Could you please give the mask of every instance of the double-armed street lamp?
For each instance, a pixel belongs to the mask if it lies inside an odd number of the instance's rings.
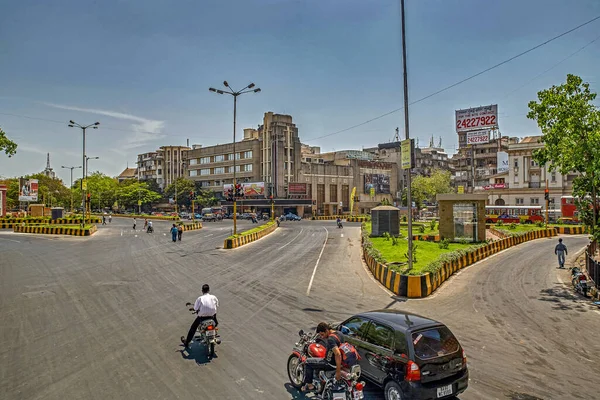
[[[73,170],[77,168],[82,168],[82,166],[73,166],[69,167],[65,166],[61,166],[61,168],[66,169],[70,169],[70,184],[71,198],[71,202],[70,211],[73,212],[73,193],[72,189],[73,185]]]
[[[233,127],[233,189],[235,192],[236,182],[236,148],[235,150],[236,142],[236,119],[237,97],[243,94],[250,93],[258,93],[262,90],[259,88],[254,89],[255,84],[251,83],[242,89],[237,91],[236,91],[229,85],[227,81],[223,81],[223,85],[230,90],[222,90],[213,88],[209,88],[209,91],[219,94],[228,94],[233,96],[234,102]],[[237,234],[237,207],[236,196],[233,199],[233,235]]]
[[[84,181],[87,188],[87,182],[85,182],[87,175],[87,164],[85,151],[85,147],[86,129],[90,128],[97,129],[100,124],[98,121],[92,124],[83,126],[77,123],[70,119],[68,126],[70,127],[74,127],[78,128],[82,130],[83,138],[83,154],[82,152],[83,165],[86,166],[82,174],[82,180],[81,184],[82,194],[82,222],[81,226],[84,227],[85,223],[85,207],[86,191],[84,188]]]

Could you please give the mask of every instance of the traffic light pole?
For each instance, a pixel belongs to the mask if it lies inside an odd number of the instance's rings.
[[[235,191],[237,190],[236,185],[237,181],[236,180],[236,125],[237,100],[237,95],[233,95],[234,101],[233,129],[233,187]],[[237,235],[237,198],[236,193],[234,193],[233,204],[233,235]]]

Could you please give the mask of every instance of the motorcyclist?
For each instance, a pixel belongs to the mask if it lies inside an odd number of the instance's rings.
[[[210,289],[209,284],[204,284],[202,287],[202,295],[195,300],[194,309],[197,315],[189,330],[187,337],[181,336],[181,341],[184,345],[187,348],[193,339],[198,326],[200,326],[202,322],[212,319],[215,323],[215,327],[218,326],[217,313],[217,309],[219,304],[217,297],[209,293]]]
[[[339,381],[341,378],[341,354],[338,345],[338,341],[331,334],[330,326],[325,322],[318,323],[318,325],[316,330],[319,342],[326,348],[326,356],[324,359],[320,358],[307,358],[305,364],[304,381],[304,385],[300,391],[305,392],[315,390],[315,386],[312,384],[313,380],[314,371],[318,371],[322,370],[327,371],[331,371],[335,369],[335,379]]]
[[[337,226],[340,227],[342,226],[342,221],[340,217],[338,215],[337,222]]]
[[[148,233],[152,233],[153,231],[153,227],[152,223],[153,225],[152,221],[148,221],[148,226],[147,231]]]

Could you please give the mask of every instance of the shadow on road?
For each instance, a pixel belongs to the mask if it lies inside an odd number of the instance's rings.
[[[182,349],[176,351],[181,353],[183,359],[190,360],[194,360],[197,365],[203,365],[211,362],[213,360],[209,358],[208,359],[207,350],[205,346],[200,346],[194,343],[192,343],[189,349],[185,349],[181,344]],[[215,354],[215,358],[219,358],[217,354]]]
[[[552,308],[555,310],[572,310],[581,312],[585,312],[590,309],[587,303],[587,299],[574,293],[567,289],[560,283],[556,283],[553,288],[544,289],[539,292],[541,296],[538,300],[554,303]]]
[[[298,389],[297,389],[288,382],[288,383],[283,384],[287,392],[291,395],[290,399],[297,400],[307,400],[314,399],[314,397],[310,396],[310,397],[303,393]]]
[[[398,296],[391,296],[392,302],[385,306],[384,309],[388,309],[395,305],[397,303],[403,303],[407,301],[407,298]]]

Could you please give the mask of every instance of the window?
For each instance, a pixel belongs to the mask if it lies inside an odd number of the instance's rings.
[[[210,163],[210,157],[204,157],[200,158],[200,164],[206,164]]]
[[[519,177],[517,173],[515,173],[514,178],[514,183],[519,183]]]
[[[200,175],[210,175],[210,169],[201,169],[200,171]]]
[[[197,159],[193,159],[193,158],[189,160],[189,165],[196,165],[198,161]]]
[[[229,159],[227,160],[233,160],[233,153],[229,153],[227,158]],[[240,158],[240,153],[236,153],[236,158],[234,159],[239,160]]]
[[[252,166],[254,165],[250,164],[245,164],[247,165],[242,165],[242,170],[245,172],[252,172]]]
[[[210,186],[210,182],[208,181],[201,181],[200,183],[201,187],[208,187]]]
[[[330,202],[331,202],[337,203],[337,185],[333,184],[334,185],[330,185]]]
[[[517,198],[515,199],[516,201],[516,205],[524,205],[524,198]]]
[[[551,173],[551,182],[554,183],[556,182],[556,172],[554,171],[552,172]]]
[[[225,161],[225,159],[224,155],[217,155],[215,156],[214,157],[214,162],[220,162]]]
[[[157,172],[158,175],[161,175],[162,173],[162,169],[158,169]]]
[[[514,167],[517,168],[518,168],[519,165],[518,160],[519,159],[515,159],[514,162]]]
[[[361,338],[365,337],[366,332],[369,325],[370,321],[361,317],[353,317],[341,325],[343,326],[342,331],[343,334],[355,338]]]
[[[373,322],[369,327],[365,336],[365,340],[370,343],[381,347],[389,349],[393,349],[394,339],[394,331],[390,328],[386,326]]]
[[[214,174],[224,174],[225,172],[225,168],[223,167],[216,167],[218,168],[214,168]]]
[[[531,205],[535,205],[539,204],[539,198],[530,198],[530,203]]]
[[[415,355],[422,360],[443,357],[458,352],[459,348],[458,340],[454,336],[447,327],[437,327],[412,334],[412,340],[414,345]]]
[[[197,170],[190,170],[189,173],[190,178],[192,176],[197,176]]]
[[[252,158],[253,154],[252,156],[252,151],[246,151],[241,154],[243,154],[243,158],[245,159],[250,158]]]

